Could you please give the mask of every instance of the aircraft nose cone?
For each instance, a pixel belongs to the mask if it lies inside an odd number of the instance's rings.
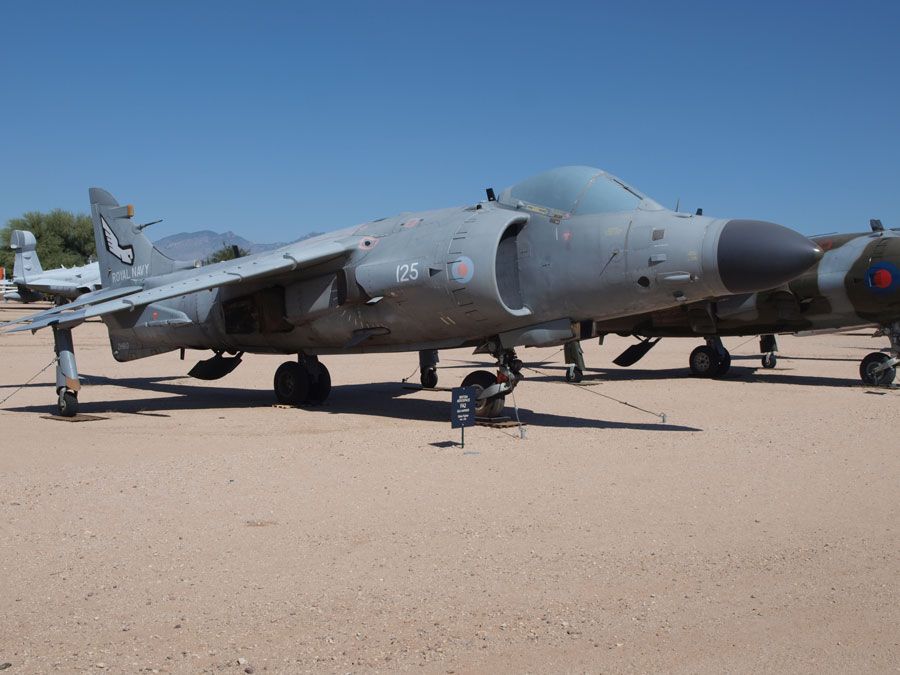
[[[823,252],[815,243],[793,230],[771,222],[750,220],[730,220],[724,226],[718,242],[717,259],[719,275],[725,287],[733,293],[747,293],[770,289],[788,282],[808,269],[822,257]]]

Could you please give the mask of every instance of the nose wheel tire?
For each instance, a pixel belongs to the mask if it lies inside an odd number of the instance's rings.
[[[58,401],[58,412],[61,417],[73,417],[77,414],[78,406],[77,393],[63,389],[60,391]]]
[[[889,385],[894,381],[896,374],[896,367],[892,366],[886,367],[882,366],[892,359],[890,355],[880,352],[874,352],[867,355],[862,361],[860,365],[860,375],[862,380],[866,385],[873,386],[885,386]]]
[[[488,399],[482,398],[478,398],[485,389],[496,384],[497,380],[495,374],[484,370],[479,370],[471,373],[463,379],[462,386],[467,387],[472,386],[476,391],[476,400],[475,413],[476,417],[493,418],[498,416],[502,413],[505,403],[505,396],[498,396]]]
[[[438,376],[435,368],[429,368],[421,371],[420,378],[420,382],[423,388],[432,389],[436,387],[438,383]]]
[[[580,383],[583,379],[583,371],[576,366],[572,366],[567,368],[565,378],[567,382],[572,383]]]
[[[766,369],[775,369],[777,362],[777,356],[773,353],[768,353],[763,355],[761,359],[762,367]]]

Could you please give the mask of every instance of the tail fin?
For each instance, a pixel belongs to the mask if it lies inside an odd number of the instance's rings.
[[[13,275],[13,281],[22,283],[27,282],[29,278],[33,278],[42,273],[42,267],[36,251],[36,238],[32,232],[21,230],[13,230],[10,239],[10,248],[15,251]]]
[[[181,269],[196,267],[193,261],[178,261],[170,259],[153,246],[152,242],[144,235],[140,226],[132,222],[134,209],[132,205],[121,206],[110,193],[100,188],[90,188],[89,192],[96,247],[99,260],[102,287],[114,287],[138,282],[146,277],[162,275]]]

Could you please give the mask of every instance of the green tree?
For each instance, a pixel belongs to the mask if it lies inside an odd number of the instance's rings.
[[[231,245],[223,244],[223,246],[208,257],[204,263],[209,264],[230,260],[248,255],[249,251],[236,245]]]
[[[35,235],[37,242],[37,252],[43,269],[51,269],[63,266],[85,265],[96,252],[91,217],[84,214],[76,214],[56,208],[48,213],[34,211],[25,213],[20,217],[11,219],[0,230],[0,265],[6,268],[8,276],[12,274],[14,262],[14,253],[8,248],[12,230],[27,230]]]

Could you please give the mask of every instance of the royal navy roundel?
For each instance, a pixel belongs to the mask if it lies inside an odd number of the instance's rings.
[[[451,279],[461,284],[466,284],[472,280],[474,273],[474,264],[471,259],[465,256],[460,256],[455,262],[451,263],[450,270]]]
[[[873,264],[867,269],[865,279],[866,286],[876,293],[887,293],[897,290],[900,285],[900,272],[894,264],[887,262],[879,262]]]

